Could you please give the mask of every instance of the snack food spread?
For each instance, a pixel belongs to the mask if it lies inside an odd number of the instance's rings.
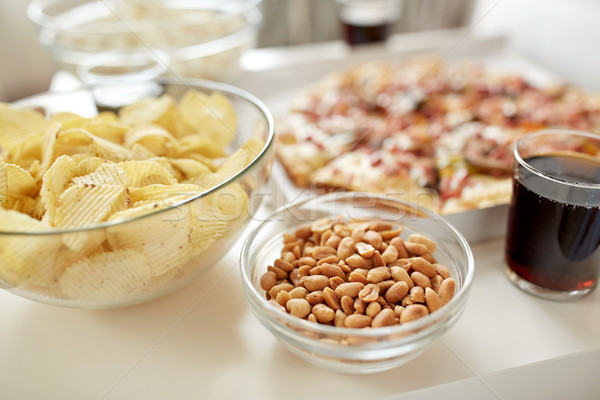
[[[562,127],[600,133],[600,99],[569,86],[536,87],[517,74],[497,74],[474,62],[443,64],[435,61],[420,59],[397,62],[379,61],[362,63],[332,74],[308,88],[296,98],[289,113],[280,117],[277,127],[277,156],[293,183],[299,187],[315,187],[387,194],[407,199],[442,214],[446,214],[508,202],[511,190],[510,175],[513,141],[525,133],[548,127]]]

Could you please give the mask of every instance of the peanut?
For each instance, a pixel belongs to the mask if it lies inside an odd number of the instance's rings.
[[[311,267],[317,266],[316,265],[316,261],[314,258],[310,257],[301,257],[300,259],[299,257],[298,264],[300,266],[307,265]]]
[[[330,278],[337,276],[343,279],[345,278],[345,274],[341,268],[337,265],[334,265],[326,263],[321,265],[321,273],[326,276]]]
[[[393,280],[397,282],[399,281],[403,281],[407,283],[409,289],[413,287],[415,285],[414,284],[408,273],[404,268],[398,267],[391,267],[390,269]]]
[[[408,253],[416,256],[420,256],[427,253],[427,247],[424,245],[419,243],[405,241],[404,244],[405,249]]]
[[[353,255],[345,259],[345,261],[350,267],[354,269],[359,268],[364,268],[369,269],[372,265],[372,263],[368,260],[358,254],[353,254]]]
[[[358,314],[364,314],[366,310],[367,304],[361,299],[357,297],[354,301],[354,305],[355,313]]]
[[[275,286],[277,280],[275,272],[271,271],[269,271],[262,275],[260,282],[261,288],[267,292],[269,292],[273,286]]]
[[[372,230],[368,230],[363,236],[363,241],[371,245],[376,249],[380,248],[383,242],[383,240],[380,233],[376,231]]]
[[[377,267],[370,270],[369,271],[367,275],[367,280],[371,283],[377,283],[388,279],[392,276],[391,275],[390,269],[384,266],[380,266],[382,267]]]
[[[342,259],[346,259],[354,254],[354,244],[355,244],[354,240],[350,237],[344,237],[339,244],[337,250],[337,254],[338,258]]]
[[[415,257],[407,259],[411,264],[413,270],[418,271],[430,278],[436,276],[437,272],[436,268],[430,263],[422,257]]]
[[[366,311],[365,309],[365,314],[370,317],[373,318],[381,311],[382,307],[378,302],[372,302],[367,305]]]
[[[333,321],[335,316],[335,311],[329,307],[323,304],[316,304],[312,309],[312,313],[316,318],[317,321],[321,323],[327,323]]]
[[[367,303],[374,302],[379,298],[379,287],[371,283],[367,285],[358,293],[358,297],[362,300]]]
[[[437,247],[436,243],[432,240],[429,238],[421,234],[415,233],[410,235],[409,236],[409,242],[418,243],[425,245],[427,248],[427,252],[432,253],[436,251]]]
[[[391,223],[382,221],[374,220],[376,221],[371,221],[368,225],[368,229],[371,230],[379,232],[382,231],[388,231],[393,229],[393,225]]]
[[[328,306],[334,310],[337,310],[341,308],[340,300],[338,296],[333,289],[329,288],[325,288],[323,291],[323,297],[324,301]]]
[[[330,286],[334,291],[340,284],[345,283],[345,282],[344,278],[338,277],[340,276],[337,276],[330,278]]]
[[[373,317],[372,324],[373,328],[379,327],[390,326],[396,324],[396,317],[394,311],[388,308],[389,309],[383,309]]]
[[[345,327],[345,319],[347,318],[347,314],[340,310],[336,310],[335,312],[334,319],[334,326],[339,327]]]
[[[347,316],[347,317],[344,322],[346,328],[363,328],[371,325],[372,318],[366,315],[360,314],[354,314]]]
[[[375,251],[375,248],[371,245],[363,242],[359,242],[354,245],[354,246],[359,255],[363,257],[368,258],[372,256]]]
[[[348,281],[351,282],[360,282],[364,284],[365,285],[369,283],[367,279],[364,275],[360,273],[355,270],[356,271],[352,271],[349,275]]]
[[[397,282],[387,290],[385,295],[385,299],[388,303],[392,304],[396,303],[402,299],[409,291],[408,286],[404,281]]]
[[[308,239],[312,233],[310,225],[305,225],[298,227],[295,231],[295,236],[300,239]]]
[[[283,290],[277,294],[276,299],[277,303],[281,304],[280,305],[285,307],[288,301],[292,299],[291,295],[287,292]]]
[[[354,313],[355,312],[354,303],[354,299],[348,296],[343,296],[340,300],[341,305],[341,309],[343,310],[345,314],[350,315]]]
[[[331,229],[333,224],[329,218],[322,218],[315,221],[314,221],[310,228],[312,233],[322,233],[329,229]]]
[[[311,307],[307,300],[303,299],[291,299],[287,302],[286,307],[287,311],[292,315],[301,318],[308,316],[311,311]]]
[[[425,291],[425,302],[431,313],[437,310],[443,306],[443,304],[441,300],[437,294],[434,290],[430,288],[426,288]]]
[[[423,317],[429,314],[429,310],[425,305],[419,304],[415,304],[413,305],[409,305],[405,308],[401,314],[400,319],[400,323],[406,323]]]
[[[390,264],[398,259],[398,252],[397,247],[389,245],[382,254],[382,258],[386,265]]]
[[[416,287],[411,288],[409,292],[410,294],[410,298],[413,304],[416,303],[424,303],[425,301],[425,293],[423,288],[419,286],[414,286]],[[429,289],[431,288],[426,288]]]
[[[274,272],[277,280],[282,280],[288,277],[288,273],[276,267],[269,266],[267,269],[268,269],[268,271]]]
[[[315,292],[308,293],[305,298],[309,303],[309,304],[314,305],[316,304],[325,302],[324,296],[324,292],[322,291],[313,291]]]
[[[443,304],[446,304],[453,298],[455,289],[455,282],[453,278],[447,278],[441,283],[439,288],[438,295]]]
[[[295,287],[289,283],[285,282],[283,283],[277,284],[272,287],[269,291],[268,293],[271,298],[276,298],[277,294],[281,291],[284,290],[288,292],[292,290]]]
[[[408,254],[406,249],[404,245],[404,241],[399,237],[395,237],[390,241],[390,245],[394,246],[397,249],[398,253],[398,258],[407,258]]]
[[[371,260],[374,268],[375,267],[385,266],[386,264],[383,259],[381,255],[380,251],[376,250],[378,251],[373,252],[375,253],[371,256]]]
[[[444,279],[442,276],[438,275],[435,276],[435,277],[431,279],[431,281],[432,289],[437,293],[439,292],[439,288],[441,284]]]
[[[304,282],[304,287],[311,292],[322,290],[326,287],[329,287],[329,278],[324,275],[311,275],[313,276],[308,276]]]
[[[410,276],[415,285],[422,287],[422,288],[431,287],[431,282],[430,278],[426,275],[418,271],[414,271]]]
[[[337,255],[337,250],[330,247],[320,246],[318,246],[314,248],[313,253],[313,257],[318,260],[321,259],[328,257],[328,256]]]
[[[338,286],[335,290],[336,294],[341,297],[344,296],[348,296],[354,298],[356,298],[361,290],[366,286],[359,282],[347,282],[349,283],[344,283]]]
[[[438,263],[436,263],[432,265],[436,268],[437,274],[438,274],[443,278],[445,279],[450,277],[450,273],[447,267],[442,264]]]
[[[307,289],[303,287],[296,287],[290,291],[289,294],[292,298],[306,298],[306,297],[308,294],[309,293]]]

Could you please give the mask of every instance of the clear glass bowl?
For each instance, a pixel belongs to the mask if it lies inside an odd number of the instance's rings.
[[[378,372],[401,365],[419,355],[457,321],[466,303],[474,271],[474,262],[469,246],[461,234],[439,216],[409,203],[385,197],[360,193],[334,193],[329,195],[317,196],[282,207],[252,231],[243,246],[241,254],[241,272],[244,291],[249,306],[259,321],[293,353],[305,360],[320,367],[339,372],[360,374]],[[433,239],[439,247],[434,256],[449,269],[456,282],[455,294],[452,300],[438,310],[420,319],[407,323],[388,327],[364,329],[350,329],[313,323],[282,312],[268,302],[259,280],[281,251],[283,233],[293,233],[297,227],[323,217],[334,218],[338,216],[361,220],[383,220],[404,226],[402,236],[414,233],[420,233]]]
[[[272,116],[263,103],[250,94],[228,84],[192,79],[185,80],[165,78],[161,80],[161,89],[176,99],[191,89],[208,94],[216,92],[226,97],[234,107],[238,122],[234,138],[226,151],[231,155],[250,139],[259,139],[262,146],[253,160],[243,169],[225,181],[193,197],[171,202],[166,208],[141,216],[115,222],[103,222],[87,228],[28,233],[7,231],[5,223],[0,230],[0,287],[20,296],[44,303],[61,306],[83,308],[111,308],[143,302],[166,294],[188,283],[205,270],[218,262],[239,238],[264,196],[253,196],[269,179],[274,156],[273,147],[274,126]],[[42,107],[63,95],[49,95],[35,99],[35,104]],[[63,274],[76,264],[80,267],[77,274],[69,273],[67,280]],[[223,214],[210,213],[216,207],[222,207]],[[63,108],[55,111],[69,111],[68,104],[63,103]]]
[[[62,69],[75,73],[78,66],[86,62],[86,58],[105,52],[116,52],[134,54],[147,53],[157,57],[167,64],[163,75],[199,78],[230,82],[240,74],[239,59],[245,50],[255,47],[262,19],[260,6],[261,0],[189,0],[177,1],[161,0],[157,1],[87,0],[33,0],[28,7],[28,16],[38,29],[39,41]]]

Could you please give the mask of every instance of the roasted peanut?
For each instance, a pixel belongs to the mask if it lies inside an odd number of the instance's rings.
[[[335,311],[334,320],[334,326],[339,327],[345,327],[345,319],[347,318],[347,314],[346,314],[341,310],[337,310]]]
[[[267,269],[268,269],[268,271],[274,272],[278,281],[280,281],[287,278],[288,277],[288,273],[276,267],[269,266]]]
[[[406,323],[423,317],[429,314],[429,310],[425,305],[419,304],[415,304],[413,305],[408,305],[401,314],[400,319],[400,323]]]
[[[330,229],[327,230],[321,234],[320,240],[319,244],[321,245],[319,246],[325,246],[326,241],[333,235],[333,231]]]
[[[355,312],[354,303],[354,299],[348,296],[343,296],[340,300],[341,308],[344,312],[345,314],[349,315],[354,313]]]
[[[373,318],[381,311],[382,307],[378,302],[372,302],[367,305],[366,311],[365,309],[365,314],[370,317]]]
[[[281,259],[289,263],[291,263],[296,260],[296,256],[293,252],[287,251],[282,254]]]
[[[377,283],[377,286],[379,289],[380,294],[385,294],[385,293],[389,288],[395,284],[395,281],[391,280],[393,279],[390,279]]]
[[[312,309],[312,314],[314,314],[318,322],[323,323],[327,323],[333,321],[335,315],[335,311],[326,305],[322,304],[316,304]]]
[[[371,260],[366,259],[358,254],[353,254],[353,255],[345,259],[345,261],[350,267],[354,269],[359,268],[364,268],[369,269],[372,265],[373,264],[369,261]]]
[[[268,302],[276,308],[282,311],[282,312],[286,312],[287,311],[285,307],[281,306],[275,299],[270,299]]]
[[[355,313],[358,314],[364,314],[366,310],[367,304],[366,302],[359,298],[356,298],[354,301],[354,305]]]
[[[330,247],[320,246],[318,246],[313,249],[313,257],[318,260],[334,255],[337,255],[337,250]]]
[[[312,233],[322,233],[326,231],[327,230],[332,228],[332,221],[328,218],[322,218],[313,222],[310,228]]]
[[[401,315],[405,308],[403,306],[397,305],[393,309],[395,317],[399,319],[401,316]]]
[[[294,268],[289,274],[289,281],[290,281],[292,285],[297,286],[295,287],[299,286],[299,273],[298,268]]]
[[[383,240],[389,240],[394,238],[400,235],[402,231],[401,227],[397,229],[393,229],[389,230],[381,231],[380,232],[381,235]]]
[[[363,257],[368,258],[372,256],[375,251],[375,248],[371,245],[363,242],[359,242],[354,245],[354,246],[359,255]]]
[[[337,276],[333,276],[335,277],[330,278],[330,286],[334,291],[340,284],[345,283],[345,279]]]
[[[431,283],[430,278],[426,275],[418,271],[414,271],[410,276],[415,285],[422,287],[422,288],[431,287]]]
[[[329,256],[319,260],[317,263],[317,265],[321,265],[325,263],[334,264],[338,263],[340,261],[338,257],[336,255],[333,255]]]
[[[290,314],[300,318],[307,317],[311,310],[311,307],[307,300],[303,299],[291,299],[287,301],[286,308]]]
[[[440,286],[444,279],[442,276],[438,275],[435,276],[437,277],[432,278],[431,281],[432,288],[437,294],[439,291]]]
[[[335,292],[334,290],[328,287],[323,290],[323,297],[324,301],[328,306],[334,310],[337,310],[341,308],[340,298],[339,297]]]
[[[269,271],[262,275],[260,282],[261,288],[267,292],[269,292],[273,286],[275,286],[277,280],[275,272],[271,271]]]
[[[346,328],[363,328],[371,325],[372,318],[366,315],[360,314],[351,314],[353,315],[348,315],[344,322]]]
[[[413,304],[416,303],[424,303],[425,301],[425,292],[423,288],[419,286],[414,286],[416,287],[411,288],[409,292],[410,294],[410,298]]]
[[[371,230],[379,232],[382,231],[388,231],[392,229],[393,229],[393,225],[391,223],[382,221],[374,220],[376,221],[371,221],[368,225],[368,229]]]
[[[293,265],[289,262],[285,261],[281,259],[276,259],[274,262],[274,267],[276,267],[288,273],[293,269]]]
[[[416,256],[420,256],[427,253],[427,247],[423,244],[405,241],[404,246],[407,252],[412,255]]]
[[[290,243],[291,242],[295,242],[296,240],[296,236],[292,234],[288,233],[284,233],[283,236],[283,243],[286,244]]]
[[[368,230],[363,236],[362,240],[367,243],[371,245],[376,249],[378,249],[381,247],[383,240],[380,233],[376,231],[372,230]]]
[[[276,299],[277,303],[281,304],[280,305],[285,307],[288,301],[292,299],[291,295],[287,292],[283,290],[277,294]]]
[[[283,283],[277,284],[272,287],[269,291],[268,293],[271,298],[276,298],[277,294],[281,291],[284,290],[288,292],[292,290],[295,287],[289,283],[285,282]]]
[[[307,289],[303,287],[296,287],[290,291],[289,294],[291,297],[292,298],[306,298],[306,297],[308,294],[309,293]]]
[[[393,304],[398,302],[402,300],[402,298],[409,292],[408,285],[403,281],[397,282],[387,290],[385,295],[385,299],[388,303]]]
[[[311,267],[312,267],[316,266],[316,260],[312,257],[302,257],[298,259],[298,263],[299,267],[302,266],[307,265]]]
[[[326,287],[329,287],[329,278],[324,275],[311,275],[313,276],[308,276],[304,282],[304,287],[312,292],[315,291],[322,290]]]
[[[322,291],[315,291],[307,294],[305,298],[310,303],[308,304],[314,305],[316,304],[325,302],[324,296],[324,292]]]
[[[436,268],[430,263],[421,257],[415,257],[407,259],[411,264],[412,270],[418,271],[430,278],[434,277],[437,273]]]
[[[409,235],[409,242],[418,243],[425,245],[427,248],[427,252],[432,253],[436,251],[437,247],[436,243],[434,241],[427,237],[421,234],[414,233],[414,234]]]
[[[336,234],[332,234],[327,240],[324,245],[332,248],[337,249],[338,246],[342,239],[343,238]]]
[[[398,258],[398,252],[395,246],[390,245],[385,249],[381,256],[385,264],[387,265],[397,260]]]
[[[399,282],[397,281],[402,281],[406,282],[409,288],[413,288],[414,284],[408,273],[404,268],[395,266],[390,268],[391,275],[394,281]]]
[[[355,243],[360,242],[361,242],[366,230],[362,228],[356,228],[352,230],[351,237]]]
[[[388,308],[389,309],[383,309],[373,317],[372,323],[372,327],[375,328],[379,327],[390,326],[396,324],[396,317],[394,311]]]
[[[377,301],[377,300],[379,296],[379,288],[376,284],[371,283],[367,285],[358,293],[358,297],[366,303],[373,302]]]
[[[316,266],[316,267],[311,268],[309,272],[309,275],[322,275],[321,268],[320,266]]]
[[[355,244],[354,240],[350,237],[344,237],[339,244],[337,248],[337,256],[341,259],[346,259],[354,254],[354,244]]]
[[[347,282],[349,283],[344,283],[338,286],[335,290],[336,294],[341,297],[344,296],[348,296],[354,298],[356,298],[361,290],[366,286],[359,282]]]
[[[374,268],[375,267],[385,266],[386,264],[383,259],[380,252],[378,251],[379,250],[375,251],[371,257],[371,261]]]
[[[446,278],[440,285],[440,289],[439,287],[438,295],[443,304],[447,303],[453,298],[455,289],[455,282],[453,278]]]
[[[295,231],[295,235],[297,238],[304,239],[308,239],[312,233],[311,229],[311,225],[305,225],[298,227]]]
[[[321,273],[326,276],[330,278],[337,276],[343,279],[345,278],[345,274],[343,270],[337,265],[334,265],[326,263],[320,266],[321,268]]]
[[[437,273],[443,278],[445,279],[450,277],[450,273],[447,267],[442,264],[438,263],[433,264],[433,265],[436,269]]]
[[[399,237],[395,237],[390,241],[390,245],[394,246],[397,249],[398,253],[398,258],[406,258],[408,257],[408,253],[404,245],[404,241]]]
[[[443,306],[443,303],[435,291],[431,288],[426,288],[425,291],[425,302],[431,313],[437,310]]]
[[[388,279],[391,277],[391,273],[388,267],[382,266],[371,269],[372,270],[368,270],[367,279],[370,283],[377,283]]]
[[[364,275],[360,273],[355,270],[356,271],[352,271],[349,275],[348,281],[351,282],[360,282],[364,284],[365,285],[369,283],[367,279]]]

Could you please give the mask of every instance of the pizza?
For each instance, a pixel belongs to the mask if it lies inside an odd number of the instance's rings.
[[[364,62],[330,74],[295,96],[288,113],[278,117],[276,130],[277,158],[296,187],[357,191],[385,194],[410,200],[444,215],[508,202],[511,194],[511,172],[513,146],[516,139],[528,132],[553,127],[574,129],[600,133],[600,98],[563,83],[541,87],[528,82],[524,77],[514,73],[498,73],[479,63],[466,61],[443,64],[431,59],[414,59],[401,61],[376,61]]]

